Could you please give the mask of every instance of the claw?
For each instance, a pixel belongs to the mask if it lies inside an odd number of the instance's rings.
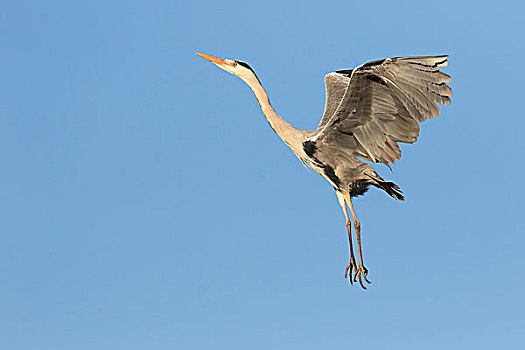
[[[368,271],[365,266],[361,267],[363,268],[363,273],[364,271],[363,276],[364,280],[369,284],[371,284],[371,282],[367,279]]]
[[[361,274],[358,275],[359,281],[359,282],[362,288],[365,290],[367,289],[364,285],[362,281]]]
[[[349,277],[349,282],[353,285],[352,273],[354,269],[357,270],[356,264],[354,259],[351,259],[347,266],[345,270],[345,279]]]
[[[354,282],[359,282],[362,288],[366,290],[367,289],[363,282],[363,278],[368,284],[372,284],[371,283],[367,278],[368,271],[364,266],[360,265],[359,267],[355,269],[353,277],[353,278],[349,279]]]

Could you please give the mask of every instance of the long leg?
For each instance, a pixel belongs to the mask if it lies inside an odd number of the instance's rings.
[[[365,267],[363,262],[362,253],[361,243],[360,228],[360,223],[355,213],[351,200],[351,196],[348,194],[345,199],[349,207],[353,217],[355,230],[356,230],[356,235],[358,246],[359,263],[359,267],[356,271],[354,277],[354,282],[357,276],[362,287],[366,289],[363,285],[361,280],[362,276],[366,282],[370,284],[371,282],[367,280],[367,275],[368,271]]]
[[[346,268],[345,273],[345,280],[349,276],[349,280],[351,284],[353,284],[352,271],[354,268],[357,272],[357,267],[354,256],[352,239],[351,234],[351,222],[348,213],[345,201],[343,194],[338,191],[336,191],[340,206],[343,210],[346,219],[346,223],[348,234],[349,245],[350,255],[350,260]]]

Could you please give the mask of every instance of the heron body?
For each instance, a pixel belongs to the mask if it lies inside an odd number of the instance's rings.
[[[398,143],[414,143],[419,135],[419,123],[439,115],[440,111],[435,102],[446,105],[451,103],[452,89],[447,85],[452,79],[439,69],[447,65],[448,56],[404,57],[389,58],[366,63],[352,70],[341,70],[325,75],[326,97],[325,111],[316,130],[298,130],[279,116],[272,107],[267,94],[254,71],[244,62],[219,58],[205,54],[197,54],[244,80],[253,91],[266,118],[272,128],[300,160],[320,174],[333,186],[346,219],[350,253],[350,260],[344,273],[351,283],[359,281],[362,288],[366,289],[364,282],[370,283],[367,278],[368,272],[364,265],[362,254],[360,224],[352,204],[352,197],[362,195],[373,185],[397,200],[405,200],[399,186],[382,178],[367,161],[374,163],[391,164],[400,159],[401,153]],[[357,241],[359,264],[355,261],[351,231],[352,224],[347,208],[351,211]]]

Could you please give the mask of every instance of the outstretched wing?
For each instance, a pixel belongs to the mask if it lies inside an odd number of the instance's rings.
[[[374,162],[388,164],[400,159],[401,153],[398,142],[414,143],[419,135],[419,122],[439,115],[439,110],[435,102],[446,105],[451,103],[452,90],[447,84],[452,79],[438,69],[447,65],[448,56],[429,56],[427,57],[400,57],[370,62],[360,66],[353,71],[339,71],[326,75],[327,95],[325,112],[316,133],[312,138],[313,141],[320,141],[341,147],[353,147],[358,157]]]

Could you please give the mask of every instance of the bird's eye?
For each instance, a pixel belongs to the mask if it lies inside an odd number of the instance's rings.
[[[236,67],[238,63],[235,61],[233,61],[232,64],[233,67]]]

